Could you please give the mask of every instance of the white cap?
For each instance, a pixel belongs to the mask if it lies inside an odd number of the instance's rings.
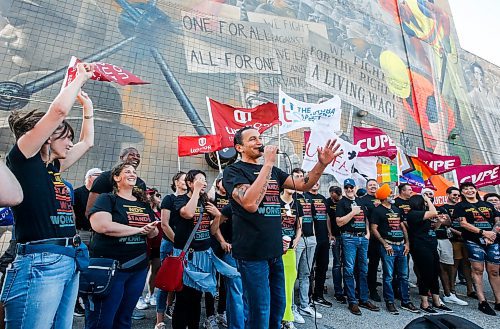
[[[85,175],[85,180],[88,180],[90,176],[96,175],[97,174],[101,174],[103,171],[99,168],[93,168],[89,170],[88,170],[86,174]]]
[[[421,191],[421,195],[423,195],[428,192],[431,192],[434,196],[435,191],[429,188],[423,188]]]

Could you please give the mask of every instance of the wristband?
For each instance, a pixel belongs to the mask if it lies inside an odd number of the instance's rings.
[[[84,114],[84,119],[92,119],[93,117],[93,115],[87,115],[89,116],[85,115]]]
[[[484,229],[480,229],[478,233],[482,236],[484,231],[482,230]]]

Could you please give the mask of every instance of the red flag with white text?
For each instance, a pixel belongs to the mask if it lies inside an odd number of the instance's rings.
[[[132,73],[124,69],[112,64],[98,62],[94,64],[94,73],[91,79],[93,80],[111,82],[115,82],[122,86],[129,85],[150,84],[142,80],[138,77]],[[62,89],[69,85],[76,77],[77,75],[76,65],[82,61],[74,56],[72,56],[65,77],[63,81]]]
[[[388,135],[382,130],[378,128],[374,128],[354,127],[354,144],[358,146],[361,150],[357,157],[384,156],[393,159],[396,157],[398,151],[396,145]]]
[[[445,173],[450,171],[461,166],[461,160],[459,156],[447,156],[435,154],[419,148],[417,150],[417,157],[422,161],[427,164],[427,166],[433,171],[433,175]]]
[[[477,188],[487,186],[500,184],[500,165],[470,165],[466,166],[463,166],[455,169],[458,182],[460,183],[467,182],[471,182],[475,184]]]
[[[274,125],[279,123],[279,118],[277,105],[270,102],[251,108],[236,108],[226,104],[220,103],[207,97],[207,104],[209,112],[211,116],[211,121],[213,129],[212,133],[222,136],[222,148],[235,146],[233,142],[235,133],[240,129],[247,126],[251,126],[258,130],[261,133],[268,129]]]
[[[209,153],[217,151],[222,149],[221,142],[221,136],[217,135],[206,135],[202,136],[178,136],[178,155],[179,157],[195,155],[205,153]]]

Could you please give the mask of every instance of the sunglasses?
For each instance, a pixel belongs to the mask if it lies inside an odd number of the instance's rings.
[[[352,189],[353,191],[354,187],[352,186],[346,186],[343,188],[347,190]]]

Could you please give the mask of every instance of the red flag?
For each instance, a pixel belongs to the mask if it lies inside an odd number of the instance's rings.
[[[204,136],[178,136],[178,157],[194,155],[198,154],[214,152],[218,150],[222,149],[221,142],[221,135],[206,135]]]
[[[354,127],[354,144],[361,148],[361,152],[358,154],[358,157],[383,156],[393,159],[397,156],[397,148],[395,144],[389,136],[382,130],[378,128],[370,128]]]
[[[129,85],[150,84],[142,80],[130,72],[126,70],[115,65],[104,63],[98,62],[100,63],[94,63],[94,67],[95,71],[91,79],[99,81],[115,82],[123,86],[125,85]],[[64,79],[62,88],[64,88],[75,79],[77,74],[76,65],[82,61],[74,56],[72,56],[66,75]]]
[[[235,133],[240,129],[246,126],[251,126],[258,130],[261,133],[274,125],[279,123],[279,118],[277,105],[269,102],[250,109],[246,108],[236,108],[229,105],[220,103],[207,97],[207,103],[214,131],[213,133],[222,136],[222,148],[235,146],[233,142]]]
[[[461,160],[459,156],[445,156],[432,153],[422,149],[418,148],[417,150],[418,158],[428,165],[432,170],[434,174],[440,174],[448,172],[452,170],[461,166]]]
[[[459,183],[467,182],[471,182],[475,184],[477,188],[492,185],[496,185],[500,184],[500,165],[470,165],[468,166],[463,166],[455,169],[457,177]]]

